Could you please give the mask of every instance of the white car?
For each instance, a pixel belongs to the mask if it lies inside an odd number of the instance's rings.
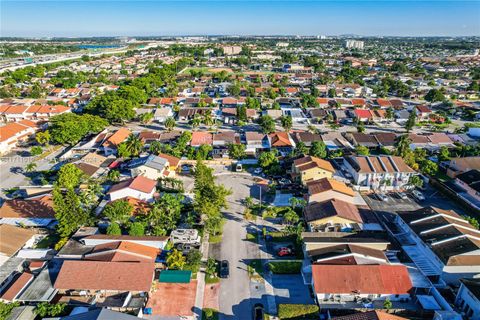
[[[425,199],[424,195],[422,194],[423,193],[417,190],[413,190],[412,192],[412,196],[419,201],[424,201]]]
[[[259,174],[262,173],[263,169],[262,171],[262,168],[256,168],[254,171],[255,174]]]
[[[408,198],[408,196],[403,192],[397,192],[396,194],[398,198],[404,200]]]

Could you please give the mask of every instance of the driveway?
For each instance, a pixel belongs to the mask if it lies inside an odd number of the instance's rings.
[[[303,279],[301,274],[285,275],[281,275],[273,274],[271,277],[272,285],[274,289],[275,297],[277,304],[284,303],[297,304],[301,304],[314,303],[313,299],[310,294],[309,287],[303,283]]]

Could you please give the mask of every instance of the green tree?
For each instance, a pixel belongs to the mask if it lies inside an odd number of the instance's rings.
[[[43,151],[42,147],[38,146],[33,146],[30,150],[30,154],[33,156],[37,156],[43,153]]]
[[[119,144],[117,148],[117,155],[122,158],[129,158],[131,157],[131,153],[128,149],[127,144],[124,142],[123,142]]]
[[[357,155],[364,156],[368,156],[370,153],[370,151],[368,147],[360,145],[359,145],[357,146],[356,146],[355,150],[357,154]]]
[[[147,124],[151,122],[154,116],[152,112],[148,112],[141,114],[139,118],[142,124]]]
[[[121,229],[119,224],[115,222],[111,222],[107,228],[106,233],[109,235],[121,235],[122,233]]]
[[[430,102],[435,102],[444,101],[445,99],[445,97],[441,91],[437,89],[431,89],[425,96],[425,100],[429,101]]]
[[[36,133],[35,138],[38,144],[39,143],[41,145],[45,145],[49,143],[51,139],[50,133],[48,130],[44,130],[46,131]]]
[[[422,172],[423,173],[427,175],[435,175],[438,171],[438,165],[434,162],[430,160],[426,160],[422,162],[420,168]]]
[[[183,255],[182,252],[177,250],[178,249],[174,249],[169,253],[168,253],[166,261],[168,269],[184,270],[183,269],[186,263],[186,259]]]
[[[439,151],[439,155],[438,157],[439,161],[445,161],[450,160],[450,152],[447,146],[442,146]]]
[[[41,318],[48,317],[55,317],[63,314],[66,310],[67,304],[65,303],[55,303],[51,304],[47,302],[40,302],[35,308],[35,313],[41,317]]]
[[[128,231],[130,236],[141,236],[145,235],[145,228],[143,224],[139,222],[134,222],[130,224],[129,229]]]
[[[290,225],[293,224],[297,223],[299,221],[299,217],[295,211],[290,208],[289,207],[287,211],[283,216],[284,222]]]
[[[113,169],[109,171],[107,175],[107,179],[111,182],[116,182],[118,181],[120,177],[120,173],[119,170]]]
[[[325,143],[322,141],[313,141],[309,152],[310,155],[313,156],[324,159],[327,155],[327,151]]]
[[[417,116],[416,112],[416,108],[413,108],[410,113],[408,118],[405,124],[405,130],[406,128],[407,132],[410,132],[413,127],[415,126],[416,122],[416,116]]]
[[[127,200],[120,199],[115,201],[108,203],[105,207],[103,211],[103,215],[113,222],[125,223],[131,218],[134,208]]]
[[[392,308],[393,306],[392,302],[387,298],[384,302],[383,305],[384,309],[387,309],[388,310]]]
[[[17,302],[14,302],[10,303],[0,302],[0,320],[3,320],[8,319],[13,309],[21,305]]]
[[[190,251],[189,251],[186,257],[186,264],[185,269],[190,270],[194,273],[197,273],[200,269],[202,254],[199,250],[192,250]]]
[[[357,125],[357,132],[362,133],[364,133],[366,129],[365,128],[365,124],[364,126],[363,122],[359,122]]]
[[[475,229],[479,230],[480,228],[480,224],[477,218],[469,216],[464,216],[465,220],[467,220]]]
[[[100,116],[106,119],[111,122],[124,123],[125,121],[133,119],[135,117],[135,113],[134,109],[139,106],[137,98],[132,97],[132,99],[125,99],[124,97],[131,95],[125,93],[123,97],[112,90],[102,95],[95,97],[84,109],[85,112]]]
[[[204,160],[208,159],[209,154],[213,151],[213,149],[212,145],[208,144],[202,144],[197,150],[196,157],[197,159]]]
[[[49,131],[51,137],[51,141],[55,143],[73,145],[77,143],[85,136],[89,134],[95,134],[105,129],[109,122],[99,116],[95,116],[88,114],[79,115],[74,113],[66,113],[60,115],[54,116],[50,118]]]
[[[64,192],[57,183],[54,187],[52,194],[53,198],[53,206],[55,213],[55,217],[58,221],[57,230],[61,238],[67,238],[88,221],[90,213],[82,204],[79,197],[72,187],[68,187]]]
[[[243,144],[235,144],[231,143],[233,144],[229,144],[229,156],[234,159],[242,159],[246,157],[246,146]]]
[[[165,121],[165,128],[169,131],[170,131],[175,127],[176,123],[174,118],[172,117],[168,117]]]
[[[304,155],[308,153],[308,149],[305,144],[304,142],[300,141],[296,144],[295,149],[295,153],[298,155]]]
[[[214,258],[208,258],[205,270],[205,272],[209,278],[211,278],[215,276],[217,269],[217,264]]]
[[[291,130],[293,123],[292,117],[290,116],[282,116],[280,119],[282,126],[286,132],[289,132]]]
[[[270,133],[275,132],[275,122],[272,117],[268,116],[269,115],[265,115],[261,117],[260,116],[259,123],[262,129],[262,132],[266,134]]]
[[[58,172],[57,177],[57,182],[60,187],[67,188],[74,188],[78,186],[82,181],[85,176],[84,172],[72,163],[68,163],[63,165]]]
[[[272,151],[263,152],[259,155],[258,160],[258,164],[264,169],[268,168],[279,163],[276,150],[270,150]]]
[[[414,175],[410,177],[409,180],[408,184],[414,187],[419,187],[419,188],[423,186],[423,181],[418,175]]]

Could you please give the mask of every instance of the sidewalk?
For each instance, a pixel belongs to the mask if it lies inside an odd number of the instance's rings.
[[[202,311],[204,302],[205,280],[205,275],[204,270],[206,269],[202,266],[197,274],[197,287],[196,294],[195,303],[194,307],[195,319],[200,320],[202,319]],[[202,264],[208,260],[209,239],[209,235],[205,234],[203,238],[201,249],[202,255]]]

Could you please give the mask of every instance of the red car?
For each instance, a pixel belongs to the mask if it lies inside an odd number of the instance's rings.
[[[280,248],[279,248],[277,253],[279,257],[288,256],[294,254],[293,250],[290,248],[286,247],[282,247]]]

